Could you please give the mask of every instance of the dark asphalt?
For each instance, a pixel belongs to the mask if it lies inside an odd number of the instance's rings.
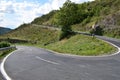
[[[115,56],[103,57],[79,57],[62,55],[53,53],[40,48],[21,46],[17,46],[18,50],[16,50],[13,54],[9,56],[5,63],[5,69],[8,75],[14,80],[120,80],[120,54],[114,55]],[[111,39],[103,37],[98,37],[111,42],[119,46],[120,48],[120,42],[119,40]]]

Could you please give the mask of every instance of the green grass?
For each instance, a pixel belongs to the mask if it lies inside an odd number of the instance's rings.
[[[34,44],[46,45],[57,41],[59,40],[59,31],[55,30],[51,30],[46,28],[44,28],[37,26],[33,26],[29,24],[25,24],[27,25],[21,26],[15,30],[14,30],[11,32],[2,36],[0,36],[1,39],[5,38],[8,39],[15,39],[28,41]]]
[[[103,55],[107,54],[111,54],[111,53],[116,51],[116,48],[115,48],[109,44],[104,42],[105,41],[98,40],[98,39],[87,36],[81,35],[76,35],[72,37],[67,40],[67,39],[62,40],[62,41],[47,45],[45,48],[53,50],[61,53],[65,53],[65,54],[67,53],[77,55],[92,56]]]

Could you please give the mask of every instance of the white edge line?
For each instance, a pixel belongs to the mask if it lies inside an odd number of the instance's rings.
[[[120,53],[120,47],[119,47],[116,45],[108,41],[98,38],[99,39],[109,44],[110,44],[118,49],[118,51],[117,52],[110,55],[106,55],[108,56],[112,56],[116,55]]]
[[[52,61],[46,60],[38,56],[36,56],[36,58],[49,63],[57,65],[61,65],[60,64]]]
[[[9,56],[15,52],[14,50],[13,52],[12,52],[5,57],[1,63],[0,68],[1,72],[3,76],[6,80],[12,80],[8,75],[5,70],[4,65],[5,67],[5,62]]]

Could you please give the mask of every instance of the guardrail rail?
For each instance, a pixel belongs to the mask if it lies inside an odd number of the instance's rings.
[[[16,49],[16,47],[14,46],[10,46],[12,47],[8,47],[0,48],[0,51],[3,51],[12,49]]]

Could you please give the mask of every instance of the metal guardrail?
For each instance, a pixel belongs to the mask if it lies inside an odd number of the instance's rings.
[[[14,46],[10,46],[12,47],[8,47],[0,48],[0,51],[8,50],[12,49],[16,49],[16,47]]]
[[[32,26],[40,27],[43,28],[47,28],[53,30],[58,30],[58,31],[62,29],[60,28],[59,28],[52,26],[48,26],[42,25],[32,24]]]

